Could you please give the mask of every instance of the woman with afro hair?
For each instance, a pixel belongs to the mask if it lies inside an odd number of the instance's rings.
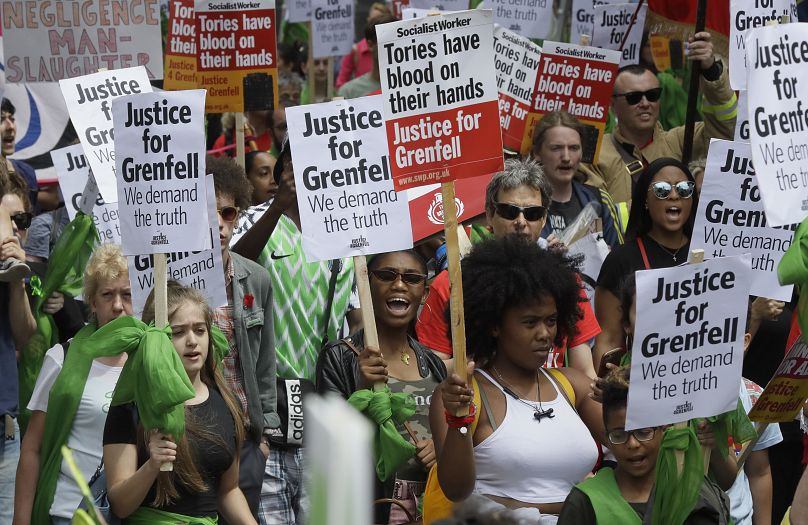
[[[532,523],[553,524],[571,488],[590,473],[598,460],[599,442],[605,441],[601,408],[590,396],[590,379],[572,368],[545,369],[549,351],[563,338],[573,336],[580,313],[576,261],[550,250],[542,250],[535,244],[509,236],[477,244],[462,262],[465,321],[469,362],[465,377],[455,373],[441,384],[432,400],[430,420],[438,461],[438,479],[445,495],[454,502],[469,498],[484,500],[487,505],[514,508]],[[466,407],[476,423],[455,415]],[[475,389],[479,391],[480,407],[473,404]]]

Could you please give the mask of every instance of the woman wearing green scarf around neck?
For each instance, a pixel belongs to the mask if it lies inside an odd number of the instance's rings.
[[[195,392],[195,397],[185,402],[185,434],[177,443],[170,436],[145,428],[140,424],[137,410],[133,403],[112,407],[108,416],[103,438],[108,492],[112,511],[127,524],[166,524],[213,525],[220,514],[231,525],[257,525],[238,485],[238,461],[244,426],[239,406],[226,386],[220,370],[211,332],[211,312],[203,296],[196,290],[169,281],[168,288],[168,315],[172,341]],[[154,321],[153,293],[144,306],[143,321],[147,323]],[[165,462],[173,462],[173,472],[160,473],[160,465]]]
[[[72,451],[85,479],[91,478],[101,461],[102,453],[101,438],[111,397],[127,357],[126,353],[94,359],[82,377],[75,377],[77,370],[70,367],[63,369],[66,354],[81,352],[80,342],[64,348],[59,344],[48,350],[28,408],[33,412],[22,445],[17,474],[13,525],[46,525],[49,521],[55,525],[67,524],[81,501],[81,493],[67,467],[61,459],[60,446],[66,444]],[[132,314],[131,292],[126,261],[117,245],[107,244],[97,248],[91,257],[84,272],[84,296],[89,305],[95,326],[100,327],[119,317]],[[43,438],[59,427],[69,426],[65,443],[43,443]],[[52,405],[49,412],[49,395],[52,391],[60,409]],[[55,461],[61,462],[59,468],[47,468]]]

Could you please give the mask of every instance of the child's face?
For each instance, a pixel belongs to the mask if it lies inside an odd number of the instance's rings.
[[[617,460],[619,469],[630,476],[637,478],[643,478],[654,474],[658,455],[663,435],[663,428],[659,427],[652,429],[638,429],[633,432],[642,437],[652,433],[652,437],[646,441],[640,441],[633,433],[629,432],[626,441],[620,444],[612,443],[612,437],[621,437],[624,431],[626,416],[626,407],[618,409],[608,411],[605,418],[605,424],[610,443],[610,448]]]

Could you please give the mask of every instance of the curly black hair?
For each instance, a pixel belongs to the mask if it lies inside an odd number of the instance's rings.
[[[567,257],[555,251],[542,249],[535,243],[527,242],[515,236],[506,236],[500,239],[490,239],[477,244],[462,261],[462,269],[466,335],[468,353],[480,366],[493,357],[497,343],[492,331],[500,324],[506,309],[529,305],[550,296],[555,300],[558,318],[555,345],[561,345],[565,338],[575,336],[577,323],[582,315],[579,303],[583,301],[578,276],[579,259]]]
[[[629,386],[629,370],[626,366],[612,370],[601,383],[602,394],[601,394],[604,424],[608,413],[625,408],[626,409]]]
[[[226,157],[218,157],[206,156],[206,173],[213,173],[215,191],[218,194],[232,197],[236,207],[242,210],[247,209],[251,204],[252,187],[246,176],[244,169],[233,159]]]

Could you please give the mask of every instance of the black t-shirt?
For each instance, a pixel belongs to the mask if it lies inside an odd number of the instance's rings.
[[[559,202],[552,200],[548,212],[548,220],[550,225],[554,232],[561,233],[575,220],[582,210],[582,206],[574,192],[571,198],[568,202]]]
[[[637,271],[647,269],[643,260],[637,241],[633,239],[627,240],[625,244],[613,248],[604,261],[598,279],[598,286],[605,288],[618,296],[621,284],[625,277]],[[678,250],[662,247],[655,241],[645,234],[642,238],[651,269],[658,269],[672,267],[687,262],[689,254],[689,242]],[[673,259],[672,253],[676,253],[676,260]]]
[[[217,515],[219,483],[222,474],[233,464],[235,448],[235,427],[234,421],[221,395],[214,388],[209,388],[209,398],[200,404],[186,407],[186,421],[193,420],[205,434],[201,436],[189,433],[186,423],[186,434],[197,466],[207,487],[203,492],[193,493],[183,490],[182,486],[176,486],[180,497],[171,504],[159,509],[165,511],[192,516],[205,516],[212,517]],[[103,444],[137,444],[138,416],[136,407],[132,403],[124,405],[111,407],[106,420]],[[155,487],[152,485],[142,505],[154,508]],[[148,460],[148,450],[138,449],[138,468]]]

